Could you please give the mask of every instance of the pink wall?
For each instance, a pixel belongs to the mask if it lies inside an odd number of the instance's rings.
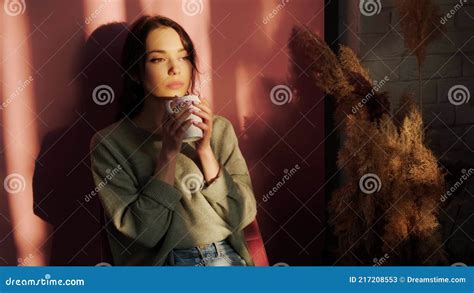
[[[90,176],[88,152],[89,141],[94,132],[113,122],[121,90],[120,81],[121,69],[117,62],[126,33],[125,23],[129,23],[142,13],[163,14],[181,23],[190,34],[197,46],[201,72],[201,92],[213,101],[215,113],[230,119],[239,135],[240,144],[250,169],[259,208],[257,217],[270,263],[284,262],[293,265],[319,265],[324,239],[324,105],[321,94],[306,81],[306,74],[302,74],[298,98],[294,92],[289,103],[271,102],[270,93],[278,85],[288,86],[289,60],[286,45],[293,25],[306,25],[319,34],[324,34],[323,0],[258,1],[254,0],[230,1],[195,1],[198,6],[182,6],[186,1],[143,1],[95,0],[73,1],[48,0],[44,1],[26,1],[25,7],[1,15],[1,89],[4,106],[0,113],[1,133],[0,178],[7,178],[20,185],[0,190],[0,264],[7,265],[94,265],[101,260],[99,201],[84,202],[83,197],[94,188]],[[112,103],[102,106],[95,104],[91,97],[92,90],[101,83],[113,87],[115,98]],[[297,163],[300,168],[268,200],[263,198]]]

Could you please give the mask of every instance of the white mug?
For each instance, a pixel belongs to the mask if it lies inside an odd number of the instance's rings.
[[[193,102],[193,101],[197,101],[197,103],[201,103],[199,97],[195,95],[187,95],[175,98],[171,100],[166,101],[165,105],[168,113],[171,114],[178,113],[189,104]],[[186,131],[182,142],[189,142],[198,140],[202,138],[203,134],[202,130],[195,125],[191,124],[191,125]],[[193,114],[191,114],[188,119],[198,122],[202,122],[202,118]],[[198,111],[200,111],[197,107],[191,106]]]

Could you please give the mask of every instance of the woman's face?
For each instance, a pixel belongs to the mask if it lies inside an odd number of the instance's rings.
[[[192,72],[192,65],[188,57],[188,53],[184,48],[178,33],[173,29],[169,27],[161,27],[151,31],[148,35],[146,41],[146,51],[143,82],[144,88],[146,93],[150,93],[155,96],[164,98],[167,97],[171,98],[175,96],[184,96],[190,87]]]

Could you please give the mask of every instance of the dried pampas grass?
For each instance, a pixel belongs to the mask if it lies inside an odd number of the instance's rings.
[[[443,264],[447,260],[438,230],[439,226],[437,218],[439,198],[444,189],[444,177],[439,168],[435,156],[425,145],[422,118],[417,108],[409,96],[404,96],[397,116],[391,117],[389,113],[390,107],[386,93],[374,92],[369,72],[361,64],[354,52],[348,47],[341,47],[337,57],[319,36],[304,28],[295,27],[288,47],[294,60],[304,60],[307,64],[293,64],[291,70],[294,85],[302,70],[311,64],[309,71],[315,84],[327,94],[334,96],[337,102],[336,117],[344,126],[343,134],[344,140],[338,155],[337,166],[342,169],[347,180],[341,187],[333,192],[329,205],[329,220],[338,239],[337,263],[349,265],[361,264],[368,265],[374,264],[373,259],[386,254],[390,256],[385,264],[400,265],[416,264],[421,265]],[[368,173],[376,174],[380,180],[380,190],[371,194],[363,193],[359,184],[362,177]],[[363,104],[354,111],[354,107],[364,100]]]
[[[440,26],[439,21],[441,17],[439,6],[435,4],[432,0],[396,0],[396,4],[400,17],[400,24],[402,33],[404,37],[406,47],[410,50],[410,53],[417,57],[418,66],[421,67],[425,60],[427,48],[430,43],[440,37],[444,27]]]
[[[439,6],[435,4],[432,0],[396,0],[396,6],[399,13],[401,32],[404,38],[406,47],[410,51],[409,54],[415,56],[417,61],[417,69],[419,88],[420,109],[423,111],[423,102],[421,76],[421,68],[425,62],[428,45],[440,37],[445,28],[444,26],[440,26],[439,21],[441,17]]]

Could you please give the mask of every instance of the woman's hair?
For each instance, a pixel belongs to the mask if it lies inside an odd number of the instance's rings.
[[[119,119],[125,116],[131,118],[141,112],[144,103],[145,93],[141,80],[143,75],[146,58],[146,39],[149,33],[156,28],[165,27],[169,27],[175,30],[179,35],[184,48],[187,52],[192,66],[191,82],[190,87],[192,93],[194,90],[198,71],[197,68],[197,58],[193,42],[183,27],[176,22],[166,17],[158,15],[154,16],[145,15],[141,17],[133,23],[125,41],[122,54],[122,66],[125,71],[123,75],[123,93],[120,103],[121,108],[118,117]]]

